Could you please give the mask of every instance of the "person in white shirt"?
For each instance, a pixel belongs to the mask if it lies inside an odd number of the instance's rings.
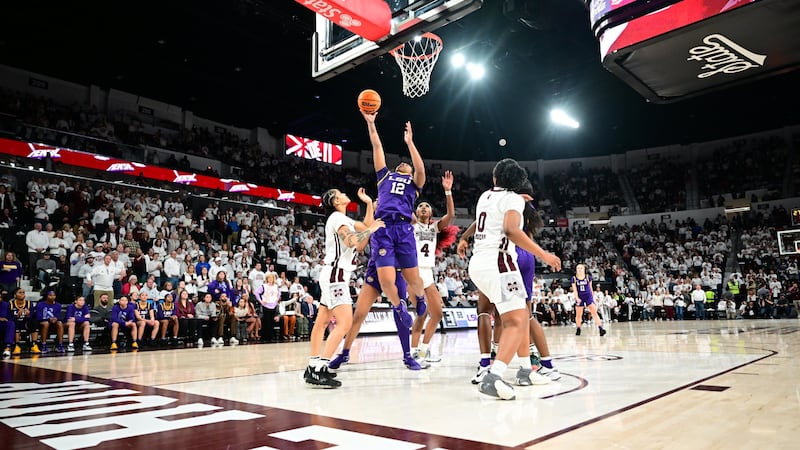
[[[100,295],[106,294],[112,299],[114,295],[113,284],[117,274],[116,268],[112,264],[112,259],[110,255],[105,255],[101,264],[93,268],[86,276],[87,284],[94,289],[93,297],[94,299],[94,304],[99,304]]]
[[[262,266],[260,262],[257,262],[254,268],[249,271],[248,277],[249,283],[251,287],[251,291],[254,292],[258,291],[258,290],[264,282],[265,278],[265,272],[262,271]]]
[[[181,273],[181,266],[179,261],[177,257],[177,252],[173,250],[168,257],[164,260],[163,265],[163,271],[167,281],[171,282],[172,286],[177,286]]]
[[[36,263],[49,248],[49,239],[46,233],[42,229],[42,225],[39,221],[34,223],[34,228],[26,234],[26,244],[28,248],[29,262],[29,276],[31,280],[38,280],[38,274],[36,270]]]
[[[691,299],[694,304],[695,316],[695,320],[705,320],[704,305],[706,300],[706,296],[705,292],[702,288],[701,284],[697,283],[695,287],[691,294]]]
[[[115,271],[115,277],[112,285],[114,293],[114,298],[119,298],[122,294],[122,286],[127,279],[127,269],[122,261],[120,261],[120,256],[118,251],[114,250],[109,254],[111,258],[111,265]]]

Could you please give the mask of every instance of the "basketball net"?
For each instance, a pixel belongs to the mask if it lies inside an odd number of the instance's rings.
[[[413,98],[425,95],[429,90],[430,77],[443,45],[441,38],[433,33],[424,33],[423,35],[398,46],[389,52],[394,58],[400,68],[403,79],[403,91],[406,96]]]

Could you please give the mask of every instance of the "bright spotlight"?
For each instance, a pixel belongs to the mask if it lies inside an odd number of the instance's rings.
[[[574,119],[568,115],[562,110],[558,109],[553,109],[550,113],[551,120],[558,125],[567,126],[575,129],[579,128],[580,124]]]
[[[466,58],[463,53],[457,52],[459,53],[454,54],[451,59],[451,63],[455,68],[459,68],[463,67],[466,62]]]
[[[485,74],[485,69],[483,65],[472,63],[467,63],[467,70],[470,75],[471,79],[476,80],[483,78]]]

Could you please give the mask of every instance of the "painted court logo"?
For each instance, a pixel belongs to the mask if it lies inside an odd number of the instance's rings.
[[[244,421],[264,417],[259,414],[202,403],[186,403],[174,398],[158,395],[142,395],[139,391],[128,389],[116,389],[103,384],[79,380],[50,384],[28,383],[3,383],[0,387],[0,424],[14,429],[54,449],[76,449],[96,446],[102,443],[130,437],[139,437],[230,421]]]
[[[698,74],[697,78],[708,78],[720,74],[734,74],[754,68],[762,67],[766,59],[766,55],[757,54],[741,46],[732,40],[721,34],[710,34],[703,39],[703,44],[690,49],[687,61],[698,61],[706,63],[700,68],[702,72]]]

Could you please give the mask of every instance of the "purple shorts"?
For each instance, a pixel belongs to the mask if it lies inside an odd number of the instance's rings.
[[[385,227],[377,230],[370,238],[371,256],[371,261],[374,260],[377,267],[384,267],[389,266],[401,269],[417,267],[418,263],[417,258],[416,239],[414,234],[413,227],[409,222],[387,222]]]
[[[593,299],[593,296],[586,298],[579,296],[578,295],[578,299],[576,299],[575,307],[586,307],[595,303]],[[579,299],[580,303],[577,303]]]
[[[533,291],[533,281],[535,274],[535,257],[530,253],[517,246],[517,265],[521,274],[526,289],[528,302],[532,299]]]
[[[371,258],[364,277],[364,282],[375,289],[378,292],[382,292],[377,273],[376,267]],[[396,276],[395,284],[397,288],[400,299],[407,299],[407,283],[398,270]]]

